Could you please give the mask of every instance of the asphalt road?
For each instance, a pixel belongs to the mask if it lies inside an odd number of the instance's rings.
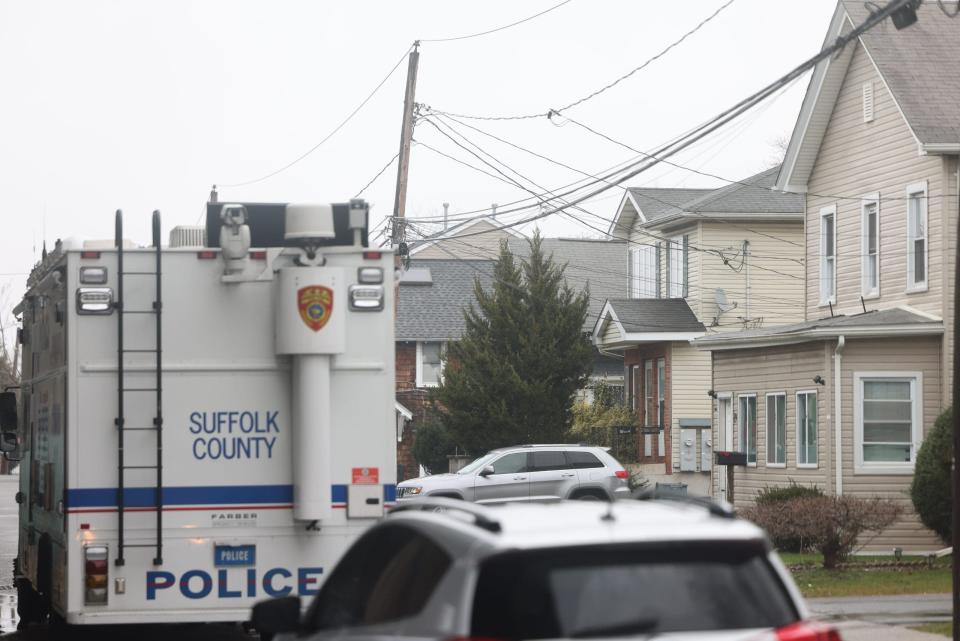
[[[808,599],[807,604],[814,616],[823,620],[847,620],[851,619],[887,625],[914,625],[927,622],[950,621],[952,614],[952,600],[950,594],[923,594],[921,595],[899,595]]]

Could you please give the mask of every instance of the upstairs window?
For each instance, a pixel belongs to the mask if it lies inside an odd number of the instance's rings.
[[[417,379],[417,387],[435,387],[439,385],[442,379],[442,353],[443,343],[439,342],[417,342],[417,365],[416,369]]]
[[[834,205],[820,210],[820,304],[836,303],[836,240],[835,227],[836,209]]]
[[[880,224],[879,217],[880,213],[879,200],[879,195],[874,195],[863,199],[861,209],[861,223],[862,245],[861,249],[862,261],[861,266],[862,296],[878,296],[880,292],[880,247],[879,228]]]
[[[674,237],[669,240],[667,250],[667,298],[683,298],[687,296],[688,256],[688,235]]]
[[[922,291],[927,290],[928,244],[927,221],[927,190],[926,181],[908,186],[906,191],[907,195],[907,292]]]
[[[657,254],[655,245],[643,245],[631,251],[630,273],[631,277],[631,298],[637,299],[642,298],[657,298],[656,280],[657,282],[656,263]]]

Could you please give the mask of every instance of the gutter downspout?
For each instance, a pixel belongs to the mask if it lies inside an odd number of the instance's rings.
[[[834,396],[835,414],[833,425],[835,440],[835,496],[842,496],[843,492],[842,447],[842,434],[841,427],[842,405],[841,373],[842,355],[845,345],[845,336],[840,335],[835,349],[834,364]]]

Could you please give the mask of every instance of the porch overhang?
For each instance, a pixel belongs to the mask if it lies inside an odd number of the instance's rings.
[[[664,342],[681,341],[690,342],[705,335],[705,328],[696,318],[683,299],[634,299],[630,300],[610,300],[606,301],[592,332],[594,344],[603,351],[622,351],[638,345]]]

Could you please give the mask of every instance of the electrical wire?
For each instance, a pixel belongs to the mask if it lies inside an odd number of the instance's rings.
[[[377,93],[401,65],[411,51],[415,49],[418,43],[413,43],[404,53],[387,74],[361,102],[332,130],[323,138],[309,149],[281,167],[258,178],[236,183],[220,184],[221,187],[240,187],[262,182],[285,171],[298,163],[313,153],[343,128]]]
[[[364,187],[358,191],[354,198],[358,198],[368,188],[392,165],[394,161],[396,161],[400,154],[400,152],[397,152],[370,181],[368,181]]]
[[[551,12],[571,2],[573,0],[565,0],[540,12],[509,24],[481,32],[453,37],[430,39],[421,39],[420,42],[427,43],[438,43],[465,40],[492,34],[527,22]]]
[[[549,118],[551,113],[559,113],[579,105],[609,90],[648,66],[682,43],[716,17],[736,0],[727,0],[724,4],[676,40],[632,70],[597,90],[558,109],[550,109],[546,112],[533,114],[505,116],[482,116],[441,112],[456,117],[475,120],[525,120],[545,117]]]

